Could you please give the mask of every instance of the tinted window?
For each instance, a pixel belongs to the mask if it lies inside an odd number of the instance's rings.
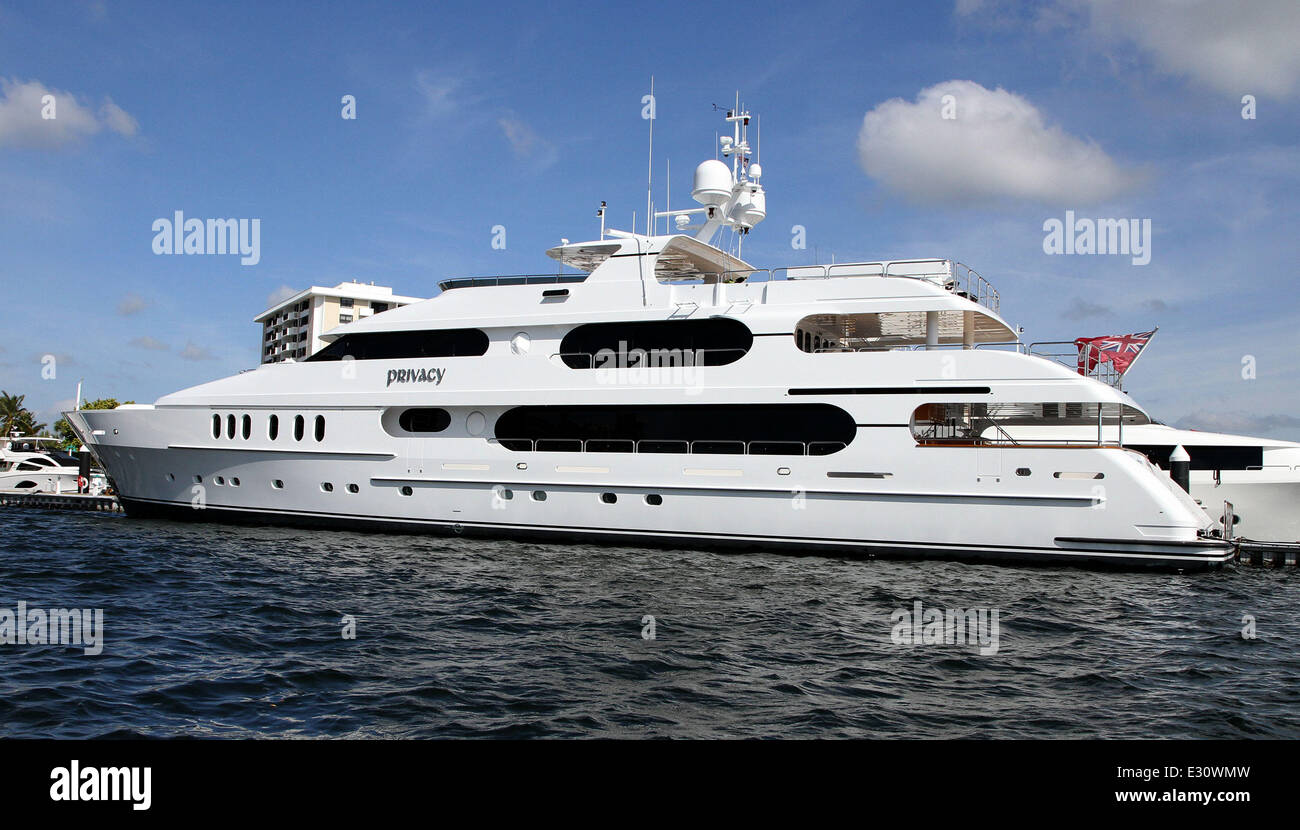
[[[269,418],[268,425],[268,436],[271,441],[277,440],[278,434],[279,424],[277,415],[272,414]]]
[[[513,450],[561,451],[768,454],[828,454],[844,448],[856,436],[856,424],[848,412],[828,404],[763,404],[741,405],[715,404],[679,405],[617,406],[522,406],[507,411],[497,421],[494,433],[503,446]]]
[[[422,408],[420,409],[409,409],[402,412],[398,421],[400,427],[404,430],[410,432],[440,432],[444,430],[450,425],[451,417],[446,410],[438,408]]]
[[[322,415],[315,416],[314,433],[315,440],[318,442],[322,441],[325,435],[325,419]]]
[[[294,437],[296,441],[301,441],[304,435],[305,422],[303,415],[296,415],[294,423]]]
[[[586,324],[573,329],[562,340],[560,351],[565,364],[571,368],[590,368],[636,366],[646,359],[650,365],[725,365],[740,359],[752,346],[753,336],[748,327],[739,321],[727,318],[673,321],[651,321]],[[645,358],[630,353],[641,351],[649,353]],[[684,362],[679,356],[688,354]]]
[[[340,360],[347,356],[362,360],[445,357],[458,356],[479,356],[487,353],[489,337],[479,329],[453,329],[437,331],[385,332],[360,333],[345,335],[307,359],[312,362]]]

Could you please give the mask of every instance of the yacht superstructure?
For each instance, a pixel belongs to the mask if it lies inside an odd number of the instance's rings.
[[[64,413],[113,478],[128,514],[564,539],[783,548],[862,555],[950,556],[1196,567],[1219,565],[1233,556],[1215,521],[1140,452],[1101,442],[1026,446],[997,436],[1002,421],[1148,424],[1144,410],[1123,392],[1042,358],[978,345],[1017,341],[990,283],[948,258],[759,269],[709,243],[719,231],[747,232],[765,216],[765,197],[741,128],[749,114],[734,111],[735,136],[723,146],[733,163],[705,162],[696,171],[694,195],[701,208],[660,213],[688,233],[646,234],[606,230],[594,241],[564,244],[547,252],[561,267],[547,275],[445,281],[439,296],[337,328],[331,344],[303,362],[272,364],[165,396],[152,405]]]

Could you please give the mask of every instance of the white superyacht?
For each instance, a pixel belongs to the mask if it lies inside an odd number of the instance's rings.
[[[720,160],[705,161],[694,172],[693,210],[656,213],[678,233],[605,231],[594,241],[563,244],[546,252],[562,266],[550,275],[444,281],[439,296],[338,327],[329,345],[301,363],[274,363],[162,397],[154,404],[64,413],[113,478],[128,515],[610,542],[775,548],[866,556],[941,556],[1196,568],[1220,565],[1234,555],[1216,522],[1141,453],[1103,442],[1023,446],[1003,436],[1001,424],[1148,424],[1143,407],[1115,388],[1042,358],[977,345],[1016,342],[990,283],[954,260],[932,259],[761,269],[710,243],[731,233],[736,243],[766,216],[760,166],[750,161],[747,113],[735,110]]]

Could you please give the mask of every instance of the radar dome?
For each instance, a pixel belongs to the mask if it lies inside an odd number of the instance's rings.
[[[731,170],[724,162],[715,159],[703,162],[696,168],[691,198],[703,205],[723,205],[730,199],[733,185]]]

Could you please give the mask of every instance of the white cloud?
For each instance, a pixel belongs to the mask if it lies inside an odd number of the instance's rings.
[[[296,294],[299,290],[292,287],[286,284],[281,285],[267,296],[266,307],[270,308]]]
[[[133,315],[145,309],[148,305],[147,301],[142,297],[134,293],[129,293],[117,304],[117,310],[118,314],[125,316]]]
[[[48,88],[38,81],[19,82],[15,79],[0,78],[0,145],[41,148],[58,148],[106,129],[127,137],[135,135],[138,130],[138,122],[107,97],[97,112],[72,93]],[[52,108],[45,96],[53,96]]]
[[[1295,48],[1296,33],[1300,31],[1300,4],[1293,0],[1062,0],[1027,5],[1009,0],[956,0],[955,15],[991,28],[1043,31],[1058,30],[1089,34],[1098,47],[1129,43],[1151,58],[1155,66],[1165,73],[1189,78],[1209,88],[1236,96],[1250,94],[1286,97],[1300,90],[1300,51]]]
[[[100,116],[104,124],[111,130],[127,137],[134,136],[138,131],[138,123],[136,119],[113,102],[111,98],[106,98],[100,110]]]
[[[530,125],[512,116],[506,116],[498,119],[498,124],[517,158],[534,161],[539,167],[546,167],[555,161],[556,155],[554,147],[551,143],[540,137]]]
[[[153,351],[169,351],[168,345],[148,335],[144,335],[130,340],[129,345]]]
[[[1114,315],[1114,309],[1107,305],[1094,303],[1078,297],[1072,299],[1062,316],[1065,320],[1080,321],[1096,317],[1108,317]]]
[[[193,361],[215,360],[215,356],[208,348],[200,346],[191,342],[187,342],[186,346],[179,353],[182,359]]]
[[[1144,177],[1115,163],[1095,142],[1070,135],[1057,126],[1047,124],[1043,114],[1024,97],[1000,88],[990,90],[972,81],[950,80],[922,90],[914,103],[897,98],[886,101],[866,114],[857,140],[862,169],[894,191],[919,203],[971,203],[1019,200],[1076,206],[1099,202],[1118,195]],[[953,95],[955,118],[943,118],[946,95]]]
[[[1092,32],[1106,39],[1131,41],[1150,54],[1157,65],[1168,73],[1189,77],[1213,89],[1235,95],[1252,94],[1287,96],[1300,89],[1300,51],[1295,44],[1300,28],[1300,4],[1293,0],[1146,0],[1072,0],[1088,7]]]
[[[452,73],[430,70],[422,70],[416,73],[414,84],[422,103],[422,116],[431,119],[440,119],[459,114],[463,110],[477,103],[477,97],[466,95],[464,77]]]

